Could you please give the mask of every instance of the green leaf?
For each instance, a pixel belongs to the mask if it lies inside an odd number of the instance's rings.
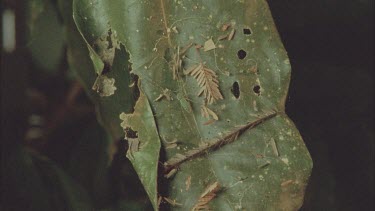
[[[46,0],[32,0],[27,2],[28,6],[26,8],[28,9],[26,15],[27,16],[26,20],[28,25],[27,35],[27,46],[30,52],[32,57],[35,64],[43,70],[51,74],[55,74],[58,70],[63,57],[65,40],[64,39],[63,26],[54,7],[52,3]]]
[[[157,206],[158,195],[157,190],[157,179],[158,167],[159,153],[161,145],[159,138],[152,111],[146,96],[141,92],[141,94],[134,109],[134,113],[130,114],[121,114],[120,116],[126,123],[126,127],[129,123],[130,129],[137,133],[136,140],[132,140],[137,142],[137,150],[130,146],[127,156],[132,163],[155,209]]]
[[[4,204],[11,210],[17,209],[28,210],[89,210],[93,209],[90,199],[86,191],[66,174],[53,162],[47,158],[37,154],[35,152],[22,149],[16,150],[13,155],[8,157],[5,167],[6,172],[5,177],[7,193],[6,199],[8,204]]]
[[[137,127],[140,143],[156,143],[157,133],[163,142],[162,160],[155,156],[156,147],[148,152],[153,162],[165,162],[160,172],[168,174],[167,191],[159,193],[173,209],[190,210],[210,207],[216,210],[233,210],[238,209],[261,210],[273,210],[278,209],[297,210],[302,204],[305,189],[312,167],[312,161],[300,135],[290,119],[285,115],[284,106],[290,79],[290,66],[288,57],[279,37],[267,4],[265,0],[243,0],[239,1],[209,0],[182,1],[162,0],[147,1],[127,0],[104,1],[74,0],[74,18],[78,28],[89,46],[94,49],[95,43],[110,31],[116,35],[116,40],[124,46],[130,55],[131,71],[139,77],[141,97],[138,103],[151,105],[152,116],[149,109],[142,109],[133,114],[148,116],[142,120],[148,129],[138,126],[141,120],[124,122],[125,129]],[[146,168],[148,164],[133,162],[143,182],[155,180],[155,168]],[[150,197],[156,209],[154,192]],[[100,55],[101,50],[95,50],[96,54]],[[121,59],[128,60],[128,56]],[[171,176],[172,171],[177,173]]]

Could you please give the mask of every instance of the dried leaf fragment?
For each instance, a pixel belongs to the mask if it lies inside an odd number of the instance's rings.
[[[173,169],[170,171],[165,175],[163,176],[168,179],[172,177],[177,173],[177,169]]]
[[[173,199],[173,200],[166,197],[162,198],[167,202],[173,206],[182,206],[182,204],[181,203],[177,203],[175,199]]]
[[[216,48],[214,41],[212,39],[212,38],[208,40],[204,43],[204,51],[207,51],[212,50]]]
[[[139,142],[138,138],[127,138],[128,140],[129,147],[127,153],[127,154],[129,158],[133,158],[134,153],[139,151],[139,146],[140,142]]]
[[[129,118],[130,119],[132,115],[133,114],[127,114],[123,112],[119,115],[120,120],[122,120],[121,125],[121,127],[125,130],[126,128],[130,128]]]
[[[232,25],[229,23],[225,23],[227,24],[223,24],[221,28],[221,31],[225,31]]]
[[[228,40],[232,40],[235,34],[235,29],[233,28],[227,38]]]
[[[210,109],[204,105],[201,108],[201,113],[203,117],[208,118],[211,116],[214,120],[219,120],[219,119],[216,113],[214,112]]]
[[[292,182],[293,184],[293,180],[288,180],[281,183],[282,188],[283,187],[290,185]]]
[[[185,182],[186,188],[185,190],[188,191],[190,189],[191,181],[191,176],[189,175],[186,180]]]
[[[218,37],[219,42],[221,40],[227,39],[228,35],[229,34],[225,34]]]
[[[108,78],[107,76],[103,75],[99,75],[95,81],[93,86],[92,89],[96,91],[102,97],[107,97],[113,95],[116,89],[117,89],[114,84],[115,84],[115,79],[113,78]]]
[[[182,59],[187,51],[187,50],[194,44],[190,43],[181,49],[179,45],[177,48],[177,53],[174,53],[172,62],[173,60],[171,67],[173,75],[173,79],[176,80],[179,76],[179,74],[182,69]]]
[[[209,104],[211,104],[217,100],[222,99],[223,99],[223,97],[219,89],[219,81],[218,81],[216,73],[212,70],[206,67],[201,63],[197,64],[199,65],[195,65],[188,69],[188,70],[184,71],[184,74],[193,76],[197,81],[199,86],[200,87],[201,87],[200,91],[198,92],[198,96],[203,95]]]
[[[201,195],[197,202],[192,209],[192,211],[204,210],[208,210],[209,208],[208,204],[211,200],[215,198],[217,193],[220,189],[221,188],[219,183],[217,182],[215,182],[207,187],[203,193]]]
[[[275,141],[272,137],[271,140],[272,141],[270,141],[273,152],[275,155],[276,156],[278,157],[279,156],[279,152]]]

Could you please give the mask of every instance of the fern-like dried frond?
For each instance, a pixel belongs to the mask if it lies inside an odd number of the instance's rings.
[[[220,91],[219,86],[219,81],[218,81],[216,73],[212,70],[206,67],[201,63],[199,64],[194,66],[185,71],[184,72],[185,75],[190,75],[194,77],[197,81],[200,88],[201,88],[199,92],[198,91],[198,96],[203,95],[205,98],[208,104],[211,104],[217,100],[222,99],[223,99],[223,97]]]

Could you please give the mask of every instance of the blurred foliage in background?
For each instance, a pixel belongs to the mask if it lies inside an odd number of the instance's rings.
[[[70,12],[66,2],[45,0],[15,1],[3,1],[2,11],[9,8],[16,12],[17,22],[17,50],[10,54],[2,53],[1,71],[2,167],[2,204],[4,210],[93,210],[148,210],[152,209],[143,188],[125,155],[127,148],[125,141],[111,139],[97,123],[94,106],[75,77],[75,72],[68,67],[66,50],[67,30],[64,26],[64,18]],[[269,0],[270,7],[292,64],[292,80],[287,108],[287,112],[297,125],[314,160],[314,169],[302,210],[373,210],[373,167],[374,163],[373,100],[373,0],[344,1],[334,0],[303,1],[291,0],[283,1]]]

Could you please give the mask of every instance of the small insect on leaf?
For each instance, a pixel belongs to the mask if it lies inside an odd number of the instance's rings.
[[[183,94],[184,93],[179,92],[177,95],[177,99],[178,99],[183,109],[187,112],[192,112],[192,108],[190,103]]]

